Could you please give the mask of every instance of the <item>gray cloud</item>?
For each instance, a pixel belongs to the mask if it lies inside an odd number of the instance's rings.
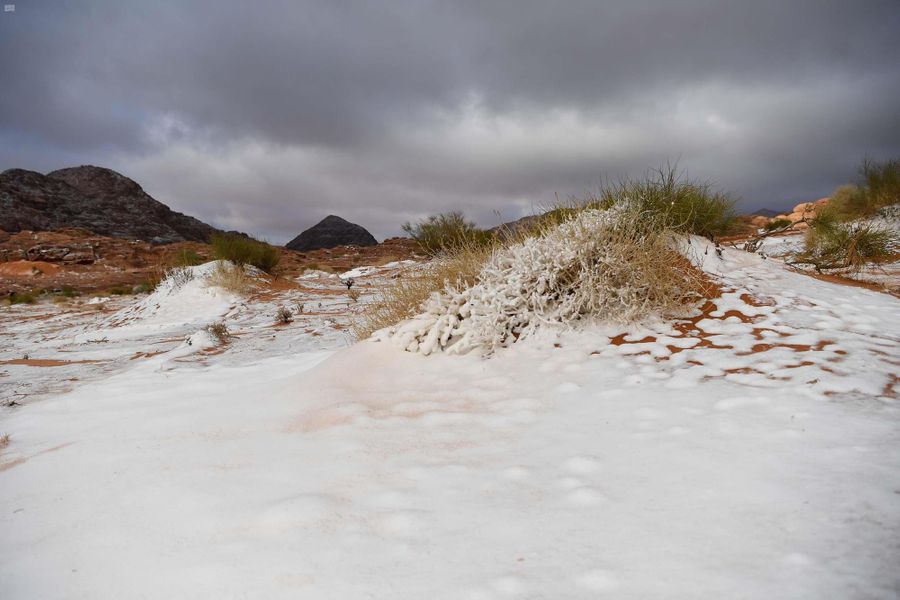
[[[399,222],[435,211],[460,207],[487,226],[526,213],[560,195],[583,193],[602,178],[634,174],[673,158],[693,176],[711,179],[743,197],[742,207],[781,206],[827,194],[836,185],[852,178],[862,156],[900,156],[900,71],[896,64],[900,12],[893,1],[700,2],[365,2],[49,2],[22,0],[14,13],[0,13],[0,166],[44,170],[88,162],[119,169],[171,206],[222,226],[244,229],[281,243],[332,211],[365,225],[380,237],[397,233]]]

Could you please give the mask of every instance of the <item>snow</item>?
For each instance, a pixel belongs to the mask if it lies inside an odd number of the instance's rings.
[[[702,316],[678,322],[645,322],[630,328],[596,324],[576,330],[545,329],[490,356],[409,353],[388,342],[347,343],[325,325],[345,318],[349,307],[334,276],[305,281],[303,320],[283,330],[271,327],[271,311],[286,298],[226,308],[224,298],[185,290],[183,298],[197,310],[182,314],[141,301],[115,315],[85,310],[77,327],[107,336],[112,351],[129,352],[161,336],[178,334],[169,351],[181,349],[207,319],[223,317],[239,336],[225,352],[159,369],[165,355],[120,364],[63,393],[56,391],[0,415],[11,444],[0,452],[0,597],[5,598],[594,598],[896,598],[900,590],[897,541],[900,537],[900,408],[895,391],[900,330],[900,300],[888,295],[813,279],[755,255],[727,248],[719,259],[706,241],[694,238],[690,247],[725,291]],[[64,346],[41,321],[25,321],[18,306],[15,336],[43,352],[55,347],[88,357],[96,344]],[[135,327],[136,338],[111,339],[122,328]],[[40,328],[47,339],[33,341],[28,328]]]

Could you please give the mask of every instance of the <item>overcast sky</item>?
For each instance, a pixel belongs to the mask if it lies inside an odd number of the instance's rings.
[[[17,167],[43,171],[81,164],[109,166],[134,179],[159,201],[222,228],[243,230],[281,244],[332,212],[365,226],[378,238],[398,234],[400,222],[457,208],[486,227],[527,214],[561,196],[585,193],[603,179],[638,174],[673,159],[693,177],[708,179],[741,197],[741,209],[779,208],[827,195],[836,185],[853,179],[862,157],[900,158],[900,4],[897,0],[611,1],[323,1],[6,0],[16,11],[0,13],[0,170]]]

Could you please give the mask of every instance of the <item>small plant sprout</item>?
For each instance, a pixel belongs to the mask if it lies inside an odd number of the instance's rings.
[[[353,302],[357,302],[359,300],[360,296],[360,291],[357,289],[349,289],[348,287],[348,293],[347,291],[348,296]]]
[[[293,314],[289,308],[283,306],[278,309],[276,313],[275,322],[278,324],[285,325],[290,324],[293,320]]]
[[[10,441],[10,435],[7,433],[3,433],[5,434],[0,435],[0,449],[4,448],[8,446]]]
[[[343,279],[342,278],[341,283],[347,287],[348,291],[349,291],[354,284],[355,282],[353,278],[346,278],[348,279]]]

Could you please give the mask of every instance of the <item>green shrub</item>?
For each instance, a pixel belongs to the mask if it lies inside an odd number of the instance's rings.
[[[849,224],[840,221],[832,211],[825,211],[815,219],[806,235],[804,251],[799,256],[796,262],[811,264],[818,270],[829,269],[843,269],[848,268],[854,271],[858,271],[867,264],[887,258],[891,255],[891,246],[896,241],[893,232],[861,224]]]
[[[172,262],[171,266],[180,267],[196,266],[207,262],[205,258],[192,249],[188,248],[182,248],[176,253],[171,262]]]
[[[861,170],[864,183],[863,189],[868,201],[867,209],[873,213],[883,207],[900,202],[900,158],[879,163],[865,159]]]
[[[490,232],[479,229],[473,222],[466,220],[462,213],[457,211],[430,216],[414,224],[408,222],[402,225],[402,230],[416,241],[425,253],[432,256],[445,252],[451,252],[458,248],[468,245],[484,246],[490,244],[494,237]]]
[[[877,212],[880,208],[900,202],[900,160],[891,160],[879,163],[866,159],[860,168],[860,177],[858,185],[847,185],[839,187],[832,195],[828,204],[829,210],[834,212],[836,217],[845,221],[868,217]]]
[[[783,218],[775,219],[766,224],[764,228],[765,231],[770,232],[775,231],[786,228],[792,224],[791,220]]]
[[[115,286],[109,290],[109,295],[128,295],[132,294],[132,289],[124,286]]]
[[[602,188],[599,198],[592,198],[588,205],[608,208],[617,204],[626,203],[641,213],[659,216],[663,225],[672,230],[712,238],[729,233],[736,221],[735,200],[722,192],[714,191],[709,183],[683,179],[674,166],[669,165],[650,172],[642,179],[625,179],[616,184],[608,184]]]
[[[31,304],[35,303],[37,299],[37,295],[33,292],[21,292],[23,293],[12,292],[9,296],[9,300],[10,304]]]
[[[248,264],[258,268],[263,271],[270,274],[274,272],[280,261],[281,255],[278,249],[265,242],[241,235],[235,234],[214,234],[211,238],[210,242],[212,246],[214,256],[221,260],[227,260],[241,267]]]

